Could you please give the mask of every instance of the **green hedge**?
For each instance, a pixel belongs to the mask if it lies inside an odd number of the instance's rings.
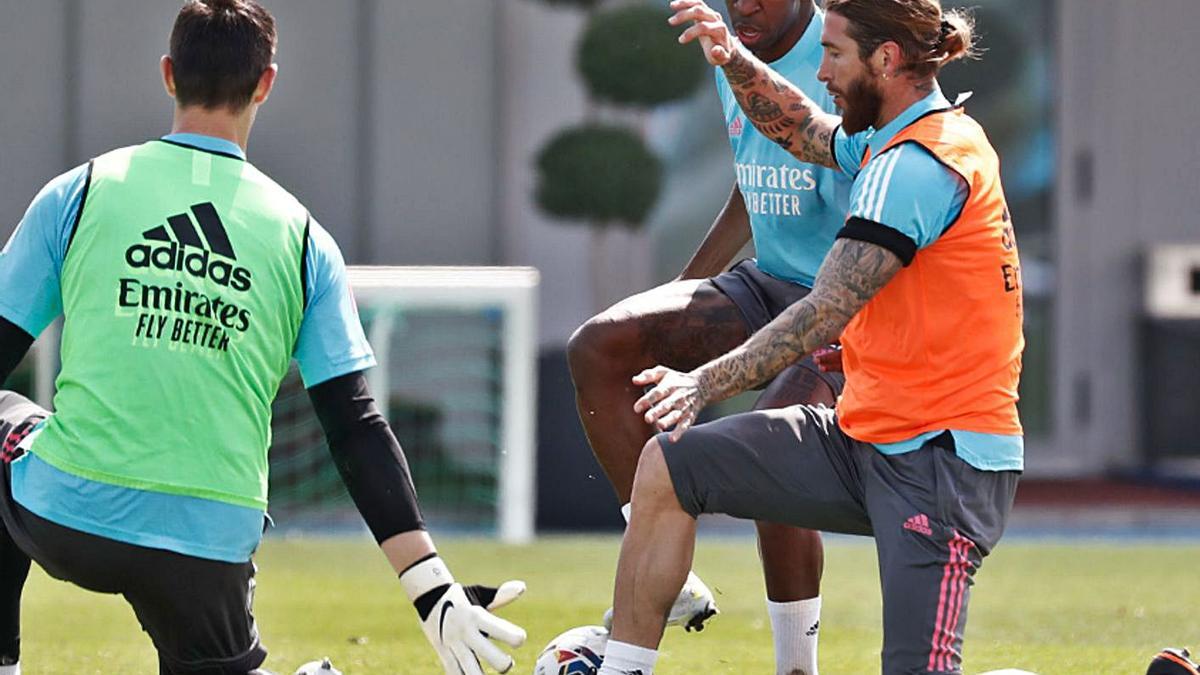
[[[685,98],[695,90],[709,69],[700,51],[691,45],[681,47],[676,40],[681,29],[666,24],[670,13],[663,8],[643,5],[633,5],[594,13],[583,34],[577,55],[578,68],[593,96],[602,101],[624,105],[648,107]]]
[[[593,222],[615,221],[634,228],[644,222],[659,195],[663,174],[662,163],[635,131],[624,127],[600,125],[587,125],[564,130],[549,141],[539,154],[536,161],[539,174],[539,185],[536,197],[541,208],[548,213],[561,218]]]

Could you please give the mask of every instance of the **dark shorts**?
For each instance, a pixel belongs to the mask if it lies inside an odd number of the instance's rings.
[[[776,278],[760,270],[753,259],[745,259],[733,266],[730,270],[710,279],[714,286],[732,300],[742,316],[749,333],[753,334],[768,324],[790,306],[810,293],[811,289],[800,284]],[[839,373],[823,372],[809,356],[796,365],[812,371],[831,387],[835,395],[840,394],[844,386],[844,377]]]
[[[834,410],[821,406],[796,406],[731,416],[690,429],[673,445],[665,435],[658,435],[678,500],[689,514],[720,513],[825,531],[874,536],[877,546],[883,595],[884,628],[883,673],[959,673],[967,603],[974,575],[1001,536],[1015,495],[1019,473],[980,471],[956,456],[952,435],[945,433],[912,452],[890,456],[845,435],[838,426]]]
[[[266,657],[251,610],[255,584],[253,562],[233,563],[214,561],[121,542],[63,527],[26,510],[11,497],[11,464],[23,455],[22,441],[37,422],[46,417],[47,412],[16,393],[0,391],[0,437],[3,441],[3,469],[0,473],[0,513],[6,534],[50,575],[95,592],[124,595],[158,651],[161,674],[216,675],[243,675],[259,667]]]

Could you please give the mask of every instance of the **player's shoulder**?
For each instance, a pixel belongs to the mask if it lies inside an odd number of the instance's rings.
[[[93,162],[89,161],[74,167],[52,178],[43,185],[34,198],[31,204],[31,212],[38,211],[37,207],[63,209],[67,207],[82,191],[90,179]]]
[[[309,219],[307,207],[293,194],[289,190],[259,168],[247,161],[240,177],[244,180],[248,181],[271,195],[273,202]]]
[[[331,233],[327,230],[314,218],[310,217],[308,223],[308,251],[309,261],[314,267],[314,271],[324,272],[330,270],[335,271],[345,266],[344,257],[336,240]]]
[[[131,157],[137,152],[147,146],[149,142],[145,143],[116,147],[94,157],[92,163],[104,160],[117,159],[122,159]]]
[[[876,169],[883,174],[891,181],[918,184],[924,181],[941,177],[948,174],[955,175],[953,171],[933,154],[928,148],[915,141],[905,141],[893,145],[871,158],[867,165],[868,169]]]

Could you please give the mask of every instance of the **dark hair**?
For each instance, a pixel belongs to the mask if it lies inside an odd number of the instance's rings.
[[[973,47],[974,22],[969,14],[960,10],[943,11],[939,0],[826,0],[826,11],[836,13],[849,21],[848,35],[858,44],[862,60],[869,58],[881,44],[891,41],[900,46],[905,60],[903,68],[920,77],[935,75],[944,65],[959,59],[976,57]]]
[[[173,63],[177,103],[183,107],[199,105],[207,109],[224,107],[238,112],[250,103],[262,74],[272,65],[277,39],[274,17],[254,0],[188,0],[178,14],[170,39],[169,55]]]

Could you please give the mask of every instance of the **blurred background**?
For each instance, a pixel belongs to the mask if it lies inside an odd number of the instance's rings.
[[[426,309],[401,316],[405,329],[388,333],[389,413],[418,468],[418,487],[435,502],[444,490],[452,512],[480,510],[492,521],[504,404],[530,407],[537,475],[536,523],[541,530],[618,526],[616,503],[579,430],[563,349],[574,328],[612,301],[675,277],[707,230],[733,183],[731,155],[710,71],[693,49],[663,48],[665,3],[579,0],[266,0],[280,27],[280,79],[250,138],[249,158],[305,202],[354,265],[528,266],[538,270],[535,383],[517,403],[504,403],[504,307],[459,314]],[[1200,22],[1197,0],[974,0],[984,53],[981,61],[952,65],[941,78],[946,94],[974,91],[967,109],[984,123],[1000,153],[1022,253],[1028,340],[1021,409],[1027,431],[1027,479],[1020,498],[1031,514],[1053,512],[1061,524],[1091,517],[1135,527],[1193,523],[1200,497],[1200,445],[1193,425],[1200,411],[1200,137],[1192,130],[1200,83],[1193,46]],[[0,152],[0,238],[11,233],[34,194],[49,178],[111,148],[156,137],[170,130],[171,102],[162,91],[157,68],[178,3],[158,0],[0,0]],[[280,395],[275,507],[301,509],[339,491],[294,381]],[[37,371],[31,363],[16,384],[34,390]],[[634,37],[613,45],[614,26]]]

